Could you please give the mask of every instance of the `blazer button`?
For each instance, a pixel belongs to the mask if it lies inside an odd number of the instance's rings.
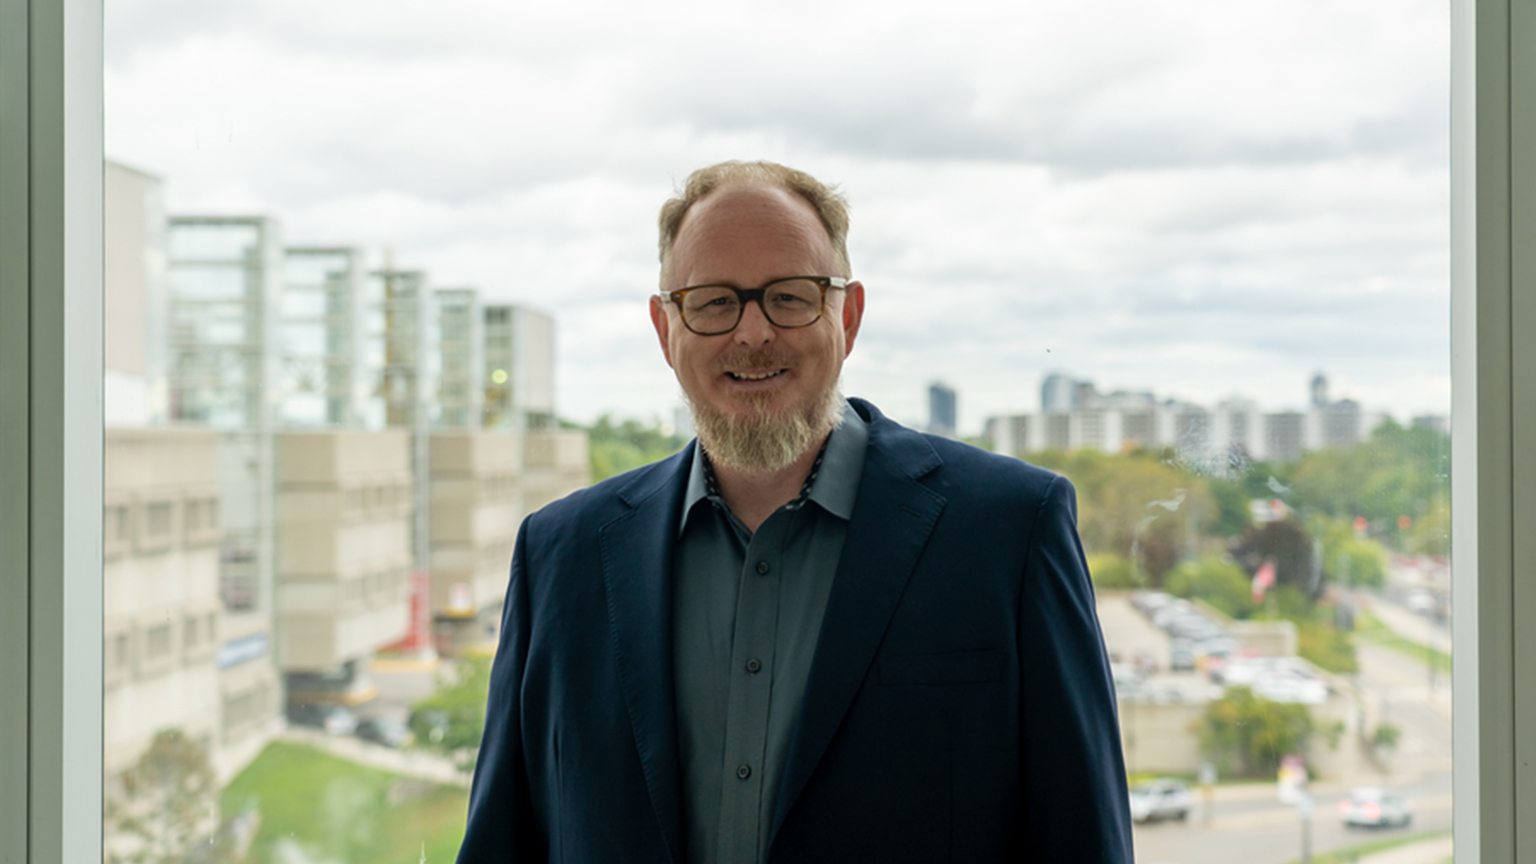
[[[760,660],[755,658],[747,660],[746,668],[749,673],[756,673],[760,671],[762,667]]]
[[[767,575],[770,571],[770,565],[766,560],[762,560],[756,563],[756,572],[760,575]]]
[[[736,772],[739,779],[744,780],[748,779],[751,774],[751,767],[747,764],[743,763],[738,767]]]

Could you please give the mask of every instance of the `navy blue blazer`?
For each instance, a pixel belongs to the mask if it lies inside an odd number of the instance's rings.
[[[1075,522],[1075,494],[1068,480],[1020,461],[903,428],[860,399],[851,402],[871,426],[865,468],[820,633],[774,817],[771,862],[1132,862],[1130,819],[1112,683]],[[525,519],[517,540],[460,862],[683,862],[682,799],[674,700],[670,584],[680,508],[694,444],[677,455],[570,495]]]

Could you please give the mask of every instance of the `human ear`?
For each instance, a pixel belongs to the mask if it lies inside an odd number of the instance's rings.
[[[674,365],[671,359],[669,338],[670,330],[670,318],[662,300],[659,296],[653,295],[650,299],[650,316],[657,334],[662,352],[669,366]]]
[[[865,301],[864,287],[861,282],[854,281],[847,284],[845,290],[841,313],[841,321],[845,337],[845,357],[851,352],[861,324]]]

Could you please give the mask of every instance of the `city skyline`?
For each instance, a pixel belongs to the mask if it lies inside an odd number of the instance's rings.
[[[689,7],[527,9],[456,1],[427,23],[403,5],[246,0],[205,8],[174,0],[139,0],[107,8],[107,151],[166,178],[172,212],[273,212],[304,243],[357,242],[375,259],[391,246],[401,267],[429,268],[441,285],[479,285],[486,301],[534,303],[558,318],[558,401],[567,416],[669,417],[678,395],[644,311],[656,279],[654,219],[661,202],[690,170],[718,159],[767,157],[794,164],[843,186],[852,202],[851,256],[870,298],[864,330],[845,372],[845,392],[870,398],[893,417],[923,418],[924,382],[942,378],[962,392],[960,431],[1029,401],[1038,376],[1055,367],[1090,370],[1110,389],[1148,381],[1184,399],[1211,402],[1235,390],[1274,400],[1325,367],[1341,390],[1400,415],[1446,412],[1449,400],[1447,51],[1442,7],[1417,0],[1385,10],[1372,0],[1325,4],[1100,3],[1017,9],[962,3],[936,15],[919,4],[839,5],[808,35],[795,14],[716,9],[707,28],[757,36],[728,47],[704,39],[680,57],[675,28],[704,27]],[[821,57],[814,72],[782,63],[786,43]],[[1106,16],[1127,25],[1103,32]]]

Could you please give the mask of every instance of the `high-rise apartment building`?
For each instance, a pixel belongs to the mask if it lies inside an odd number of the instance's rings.
[[[1308,383],[1311,403],[1306,411],[1263,412],[1250,400],[1235,398],[1218,403],[1213,409],[1192,403],[1169,400],[1158,402],[1150,392],[1099,393],[1091,383],[1054,372],[1042,381],[1041,404],[1048,407],[1039,414],[995,417],[988,420],[988,434],[997,450],[1017,455],[1038,450],[1087,448],[1111,452],[1134,448],[1172,448],[1183,459],[1215,472],[1229,471],[1251,460],[1293,461],[1310,449],[1354,446],[1381,422],[1383,416],[1365,413],[1354,400],[1329,401],[1328,380],[1319,373]]]

